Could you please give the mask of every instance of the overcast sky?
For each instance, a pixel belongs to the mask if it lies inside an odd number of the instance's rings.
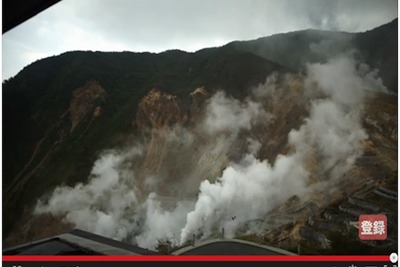
[[[234,40],[247,40],[279,33],[305,29],[309,28],[355,32],[368,30],[391,21],[398,16],[397,0],[63,0],[3,35],[2,42],[3,80],[16,75],[22,68],[35,60],[73,50],[114,51],[144,51],[159,52],[170,49],[179,49],[187,51],[195,51],[205,47],[219,46]]]

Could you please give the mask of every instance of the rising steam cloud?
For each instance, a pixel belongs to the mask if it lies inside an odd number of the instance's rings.
[[[318,178],[322,181],[337,179],[353,166],[355,160],[362,152],[361,141],[368,137],[360,124],[365,90],[375,88],[380,82],[375,79],[375,74],[357,66],[351,58],[342,56],[333,58],[325,64],[313,64],[308,66],[305,81],[304,98],[308,100],[308,116],[299,129],[290,130],[288,141],[291,149],[286,155],[278,155],[274,163],[257,158],[257,152],[261,145],[259,141],[248,138],[248,150],[239,161],[229,162],[220,175],[211,179],[203,178],[196,197],[166,201],[155,192],[140,198],[135,181],[137,173],[127,163],[132,157],[140,156],[141,149],[136,147],[126,152],[113,152],[105,154],[95,162],[89,182],[71,187],[60,186],[46,199],[39,200],[34,213],[50,213],[64,216],[64,220],[73,223],[79,228],[149,248],[154,248],[158,241],[167,238],[175,244],[183,244],[191,239],[193,235],[202,240],[212,236],[223,228],[227,236],[234,237],[240,227],[250,220],[263,218],[270,211],[293,195],[306,198],[311,189],[310,182],[311,170],[305,167],[305,161],[312,155],[319,159],[317,168],[322,175]],[[210,98],[202,128],[210,137],[229,132],[236,138],[241,130],[251,130],[254,124],[269,118],[262,101],[279,89],[276,76],[267,77],[266,83],[257,87],[254,91],[252,100],[241,101],[230,98],[220,91]],[[218,153],[225,153],[226,149],[220,149]],[[194,141],[196,137],[191,136],[188,140]],[[214,138],[223,143],[223,138]],[[186,173],[189,178],[194,173]],[[229,143],[235,141],[228,138]]]

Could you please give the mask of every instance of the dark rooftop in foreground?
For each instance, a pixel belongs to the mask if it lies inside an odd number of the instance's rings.
[[[261,245],[251,242],[242,240],[234,239],[214,239],[201,242],[193,246],[188,246],[178,250],[171,254],[178,255],[297,255],[293,253],[282,249],[269,246]]]
[[[75,229],[68,233],[62,234],[19,246],[6,249],[3,250],[3,255],[158,255],[158,252],[121,242],[95,234],[77,229]]]
[[[68,233],[62,234],[44,239],[3,250],[3,255],[161,255],[161,253],[136,246],[128,244],[78,229],[75,229]],[[184,247],[171,253],[173,255],[296,255],[296,254],[277,248],[258,244],[246,241],[234,239],[213,239]]]

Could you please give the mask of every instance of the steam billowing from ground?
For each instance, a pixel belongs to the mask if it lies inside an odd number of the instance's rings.
[[[347,57],[337,57],[324,64],[313,64],[308,66],[305,82],[304,97],[307,101],[309,116],[299,128],[290,130],[288,141],[291,149],[286,155],[278,155],[272,166],[267,160],[258,159],[256,155],[261,145],[259,141],[247,137],[248,149],[240,160],[228,162],[221,175],[209,180],[203,178],[197,195],[190,199],[170,199],[158,196],[155,192],[143,197],[136,183],[136,172],[128,163],[141,155],[142,148],[136,147],[124,152],[108,152],[95,162],[89,182],[71,187],[59,186],[49,197],[38,202],[34,213],[44,213],[49,212],[55,215],[63,215],[65,220],[83,229],[145,247],[154,248],[158,240],[167,238],[175,244],[182,244],[190,240],[194,233],[199,239],[210,237],[224,228],[226,236],[233,237],[241,226],[249,220],[263,218],[265,214],[295,194],[306,199],[313,187],[338,178],[351,168],[355,160],[362,152],[361,143],[367,136],[361,125],[361,115],[365,90],[375,88],[380,82],[374,79],[376,75],[356,66],[354,61]],[[272,117],[265,108],[266,99],[280,89],[277,84],[277,76],[268,77],[265,84],[257,87],[251,97],[243,101],[233,99],[220,92],[216,93],[209,101],[203,123],[199,129],[210,138],[211,145],[223,142],[235,143],[241,130],[251,130],[254,125]],[[311,156],[318,159],[314,169],[307,167],[307,161]],[[319,174],[316,184],[311,185],[310,178],[316,168]],[[189,143],[196,139],[195,134],[182,131]],[[212,168],[212,159],[203,168]],[[226,149],[220,148],[216,153],[226,153]],[[195,173],[187,173],[188,178]]]
[[[218,91],[211,99],[207,108],[206,117],[204,121],[204,129],[210,134],[215,134],[223,132],[228,132],[236,135],[240,130],[245,129],[249,130],[261,117],[266,117],[266,114],[259,103],[254,102],[247,99],[241,103],[239,100],[227,97],[224,92]]]

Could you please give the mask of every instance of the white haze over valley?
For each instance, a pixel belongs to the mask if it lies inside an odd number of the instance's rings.
[[[212,180],[203,179],[198,190],[198,195],[190,199],[178,199],[174,205],[165,205],[154,191],[144,196],[137,187],[136,172],[128,163],[143,154],[143,146],[139,145],[128,148],[124,151],[108,150],[95,162],[87,183],[79,183],[75,187],[59,186],[49,195],[41,199],[36,206],[34,214],[49,213],[62,217],[67,222],[75,224],[78,228],[148,248],[155,248],[159,240],[169,240],[175,245],[183,244],[191,240],[193,234],[199,239],[206,239],[218,233],[223,228],[227,237],[234,237],[242,225],[250,220],[262,218],[270,211],[295,194],[304,199],[316,188],[324,186],[345,174],[363,152],[362,141],[368,137],[361,123],[365,92],[369,90],[384,89],[376,71],[371,71],[364,65],[357,64],[350,56],[340,55],[333,58],[324,64],[308,64],[305,80],[304,97],[307,101],[308,117],[303,122],[300,128],[291,130],[288,137],[290,152],[285,155],[278,155],[273,165],[266,160],[259,159],[256,154],[261,145],[259,140],[248,139],[248,152],[244,154],[240,160],[229,163],[220,176]],[[225,134],[225,138],[218,138],[222,142],[232,142],[243,129],[250,130],[260,120],[279,119],[268,113],[262,103],[269,96],[280,89],[273,74],[265,82],[254,89],[251,97],[242,101],[233,98],[220,91],[209,99],[201,129],[210,136]],[[318,155],[318,172],[330,174],[318,182],[311,184],[309,170],[305,167],[306,161],[313,153]],[[193,142],[195,136],[184,137],[185,142]],[[183,135],[194,135],[185,130]],[[257,229],[247,230],[256,233]]]

